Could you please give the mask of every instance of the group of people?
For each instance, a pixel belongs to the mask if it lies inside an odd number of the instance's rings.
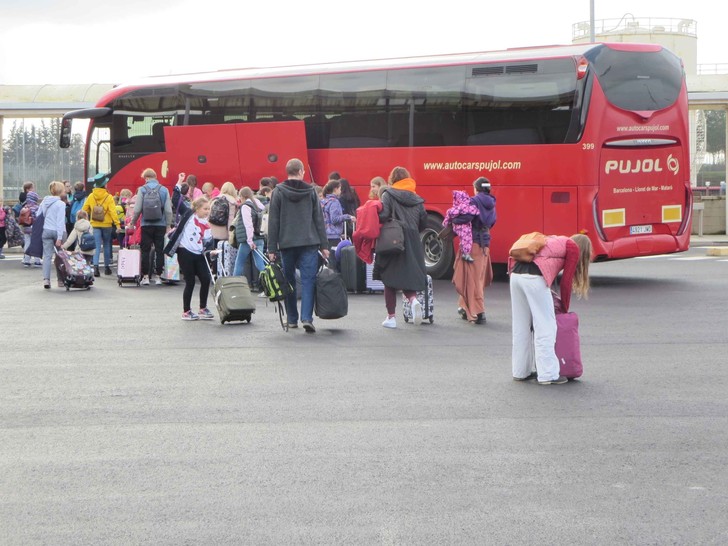
[[[148,285],[154,271],[158,285],[166,256],[177,256],[185,281],[182,319],[191,320],[214,318],[207,306],[210,278],[204,253],[223,240],[237,240],[238,252],[233,274],[241,276],[244,263],[253,251],[257,269],[265,268],[264,253],[271,262],[280,259],[286,280],[296,287],[296,272],[300,273],[301,291],[300,314],[295,289],[285,300],[288,329],[298,328],[299,322],[306,332],[315,333],[313,314],[316,276],[321,255],[325,261],[355,223],[360,201],[347,182],[334,172],[323,189],[304,181],[304,163],[294,158],[286,163],[287,179],[280,183],[270,177],[262,180],[257,195],[248,186],[237,190],[231,182],[224,183],[219,190],[207,183],[198,191],[195,176],[181,173],[172,194],[159,182],[152,168],[142,172],[144,183],[134,197],[126,190],[113,198],[106,189],[108,175],[97,175],[89,195],[80,182],[71,195],[70,184],[54,181],[49,186],[49,195],[40,202],[33,183],[25,184],[18,211],[0,204],[0,242],[4,243],[8,215],[13,214],[22,227],[27,252],[34,219],[43,214],[42,263],[36,257],[34,264],[43,266],[43,288],[50,288],[51,261],[55,248],[71,248],[92,233],[95,248],[82,250],[99,276],[100,249],[104,247],[105,274],[111,274],[111,239],[126,224],[127,236],[139,224],[143,282]],[[564,384],[555,353],[556,324],[552,286],[560,275],[560,305],[563,312],[569,311],[571,292],[585,298],[589,290],[588,269],[593,254],[589,238],[579,234],[571,237],[550,236],[531,262],[509,261],[513,343],[512,358],[513,380],[521,381],[536,378],[541,385]],[[370,182],[369,201],[373,201],[380,225],[396,218],[403,229],[403,251],[374,257],[373,279],[383,281],[386,316],[381,326],[396,329],[396,293],[401,290],[409,301],[414,324],[422,322],[422,310],[416,294],[427,287],[427,274],[420,232],[426,228],[427,216],[423,198],[417,195],[417,184],[405,167],[396,166],[386,180],[378,177]],[[473,324],[485,324],[484,288],[491,282],[490,231],[497,221],[496,204],[489,180],[481,176],[473,182],[473,196],[454,190],[452,204],[442,224],[460,238],[452,279],[459,297],[457,313]],[[190,309],[196,279],[200,280],[200,306],[197,314]],[[262,232],[263,216],[267,216],[267,233]],[[23,265],[31,266],[30,255],[24,255]]]

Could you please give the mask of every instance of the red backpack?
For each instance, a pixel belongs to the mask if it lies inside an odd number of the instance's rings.
[[[21,226],[25,226],[27,227],[32,226],[34,220],[32,212],[30,208],[26,205],[21,208],[20,213],[18,218],[18,222]]]

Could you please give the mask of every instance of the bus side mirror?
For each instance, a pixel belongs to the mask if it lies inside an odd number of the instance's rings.
[[[59,147],[63,149],[70,148],[71,144],[72,124],[72,118],[64,118],[61,123]]]

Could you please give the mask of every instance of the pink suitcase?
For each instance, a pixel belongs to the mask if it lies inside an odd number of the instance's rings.
[[[556,314],[557,330],[555,346],[555,352],[560,364],[560,375],[572,379],[581,377],[583,373],[583,368],[580,350],[580,342],[578,329],[579,323],[578,315],[573,312],[564,313],[557,310]]]
[[[118,262],[117,269],[118,285],[122,287],[124,283],[134,283],[139,287],[141,280],[141,252],[137,249],[120,249],[118,253]]]

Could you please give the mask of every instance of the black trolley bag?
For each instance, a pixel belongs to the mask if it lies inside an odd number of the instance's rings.
[[[351,244],[341,247],[340,254],[340,271],[348,291],[361,293],[367,291],[366,280],[366,264],[357,256],[355,247]]]
[[[60,250],[54,247],[55,255],[55,266],[61,279],[67,291],[73,288],[86,289],[90,289],[94,282],[93,268],[88,263],[82,253],[77,251],[72,253],[65,250]]]
[[[319,271],[316,277],[315,284],[315,314],[321,319],[337,319],[345,317],[348,313],[348,298],[347,287],[341,275],[329,267],[323,267]]]
[[[209,272],[214,282],[212,288],[213,297],[218,313],[221,325],[227,322],[242,321],[251,322],[252,316],[256,309],[256,300],[250,290],[246,277],[228,277],[223,275],[215,277],[210,266],[209,260],[206,260]],[[218,267],[218,272],[224,272],[224,268]]]

